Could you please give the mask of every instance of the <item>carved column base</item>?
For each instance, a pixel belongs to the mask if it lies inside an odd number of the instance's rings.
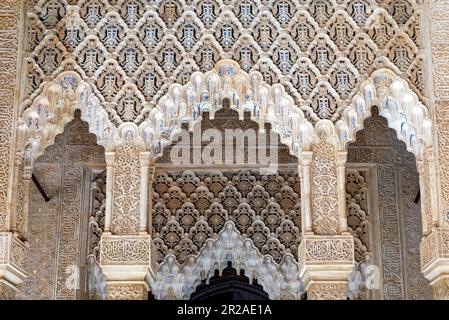
[[[137,282],[136,283],[130,282],[108,282],[108,291],[107,300],[148,300],[148,294],[149,288],[146,282],[141,283]]]
[[[150,251],[151,245],[151,236],[146,234],[138,235],[119,235],[103,234],[100,244],[101,251],[100,254],[100,264],[103,274],[107,277],[108,291],[107,299],[128,300],[138,300],[147,299],[149,288],[149,281],[151,270],[150,264],[151,260],[151,255]]]
[[[421,268],[424,275],[430,282],[431,287],[432,285],[434,299],[442,299],[444,300],[449,299],[449,229],[439,228],[432,230],[431,234],[426,237],[422,240],[420,248],[421,250]]]
[[[348,288],[347,285],[347,281],[339,282],[335,282],[313,281],[308,285],[307,292],[307,300],[347,300],[347,292]]]
[[[23,282],[26,277],[26,270],[25,272],[28,248],[25,244],[10,232],[2,232],[0,235],[0,288],[0,296],[10,296],[11,290],[15,292],[17,289],[17,285]]]
[[[303,239],[299,247],[300,275],[305,284],[308,299],[317,300],[347,300],[347,285],[349,276],[352,271],[354,264],[354,244],[352,235],[334,235],[330,236],[310,235],[306,234]]]

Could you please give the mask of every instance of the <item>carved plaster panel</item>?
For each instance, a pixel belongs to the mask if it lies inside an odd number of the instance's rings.
[[[255,172],[246,170],[200,172],[186,171],[179,173],[177,171],[167,172],[157,170],[153,187],[156,192],[153,205],[153,242],[158,252],[157,260],[160,264],[167,253],[174,253],[181,264],[185,262],[189,254],[196,254],[208,238],[215,238],[224,225],[226,221],[234,221],[239,232],[245,237],[252,239],[257,248],[264,254],[271,254],[278,263],[286,253],[291,253],[296,257],[297,248],[301,240],[301,220],[299,192],[297,182],[297,175],[291,173],[262,176]]]
[[[101,240],[101,246],[100,265],[111,265],[115,264],[119,265],[130,264],[149,264],[150,258],[150,247],[149,236],[144,235],[140,236],[124,236],[104,235]]]
[[[268,84],[281,83],[307,111],[312,119],[339,119],[340,104],[349,104],[357,86],[374,70],[386,66],[395,70],[407,80],[420,96],[424,95],[413,70],[420,69],[422,43],[419,22],[422,6],[402,0],[400,9],[393,0],[384,3],[361,1],[342,6],[331,1],[313,2],[305,4],[294,1],[278,3],[274,1],[227,1],[217,0],[195,1],[172,1],[152,0],[147,2],[135,1],[92,0],[66,1],[43,0],[28,8],[28,35],[27,55],[34,71],[29,73],[29,82],[36,87],[41,73],[52,78],[64,68],[75,69],[94,85],[100,99],[105,101],[110,118],[117,122],[138,120],[142,105],[154,105],[173,82],[183,84],[194,71],[209,72],[219,59],[234,58],[245,71],[259,71]],[[317,100],[306,89],[318,81],[324,81],[333,92],[326,97],[317,93]],[[318,72],[308,72],[301,68],[302,61],[307,61],[307,68]]]
[[[208,239],[198,253],[189,255],[186,263],[182,265],[178,262],[175,255],[171,254],[166,255],[164,260],[159,266],[158,270],[151,282],[152,291],[157,299],[188,299],[202,281],[208,283],[210,279],[218,269],[220,276],[229,261],[236,270],[244,270],[244,275],[248,277],[251,284],[255,278],[269,295],[270,299],[300,299],[305,290],[299,276],[299,270],[298,265],[290,253],[285,254],[279,264],[273,260],[272,255],[262,255],[251,239],[242,237],[233,221],[227,221],[218,235],[217,239]]]
[[[90,175],[89,169],[85,167],[83,163],[94,162],[100,163],[104,162],[104,153],[103,148],[96,146],[96,137],[88,132],[87,124],[81,121],[78,114],[72,122],[68,123],[63,134],[57,136],[55,144],[48,148],[43,156],[38,159],[35,165],[34,173],[51,200],[46,203],[33,183],[30,188],[29,231],[30,255],[28,261],[27,270],[30,275],[23,287],[19,297],[25,299],[78,299],[77,291],[80,287],[79,280],[80,267],[85,264],[85,254],[81,251],[86,240],[83,232],[85,218],[84,205],[88,200],[89,193],[84,190],[84,177]]]
[[[420,189],[418,175],[413,155],[407,152],[403,143],[397,140],[394,131],[387,129],[387,120],[377,114],[364,122],[364,130],[358,132],[356,141],[349,146],[348,156],[347,173],[351,174],[351,184],[347,184],[347,189],[362,185],[361,175],[365,184],[364,193],[355,196],[362,201],[355,211],[361,218],[365,213],[365,222],[357,219],[356,229],[360,228],[362,238],[356,236],[356,248],[362,248],[356,252],[356,256],[362,254],[366,246],[366,254],[375,255],[371,259],[375,265],[381,266],[381,276],[382,280],[381,295],[383,299],[425,299],[431,296],[429,282],[421,275],[419,246],[422,234],[421,207],[417,197]],[[423,249],[423,260],[432,256]],[[433,246],[435,242],[430,241],[423,246]],[[348,223],[351,228],[351,215],[349,210]],[[369,177],[376,180],[370,182]],[[361,240],[357,246],[357,239]],[[423,200],[424,194],[419,197]],[[367,229],[361,226],[368,225]]]

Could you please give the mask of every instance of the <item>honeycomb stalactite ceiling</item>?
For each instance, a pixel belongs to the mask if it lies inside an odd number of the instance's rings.
[[[243,236],[251,239],[257,249],[263,254],[270,254],[276,262],[280,262],[287,252],[297,258],[297,249],[301,240],[301,206],[298,174],[290,172],[263,176],[247,170],[241,170],[234,172],[228,171],[224,173],[215,169],[208,173],[198,173],[188,170],[178,173],[169,173],[159,170],[156,174],[153,186],[155,193],[155,199],[153,207],[153,236],[157,262],[161,263],[167,254],[171,253],[175,255],[179,263],[184,264],[190,254],[197,254],[208,238],[216,238],[218,233],[222,230],[226,221],[233,221],[237,229]]]
[[[75,69],[91,84],[110,113],[115,110],[123,122],[135,120],[144,105],[154,105],[172,83],[186,84],[194,71],[208,72],[220,59],[232,59],[238,61],[245,72],[260,71],[268,84],[281,83],[313,120],[323,119],[338,120],[341,107],[350,103],[360,84],[367,76],[380,67],[388,67],[408,81],[411,88],[423,99],[424,89],[422,71],[421,38],[419,29],[420,9],[414,0],[283,0],[279,1],[219,0],[78,0],[30,0],[28,10],[28,43],[27,98],[37,91],[41,85],[66,69]]]
[[[424,95],[423,60],[420,27],[421,3],[414,0],[283,0],[279,1],[171,0],[30,0],[28,6],[26,58],[26,91],[20,111],[22,116],[23,144],[44,127],[61,126],[64,100],[71,100],[70,89],[74,90],[79,101],[73,102],[71,108],[80,108],[93,133],[99,138],[98,144],[106,146],[123,133],[124,127],[131,129],[145,140],[149,149],[161,144],[165,134],[170,136],[172,130],[183,122],[180,112],[166,105],[177,101],[188,104],[190,89],[201,89],[195,96],[196,107],[213,99],[211,83],[219,76],[218,88],[223,91],[227,84],[216,68],[221,62],[233,60],[238,66],[237,73],[247,81],[257,78],[257,86],[246,84],[250,89],[238,97],[242,103],[250,101],[253,108],[252,118],[261,123],[270,122],[269,115],[258,110],[260,91],[253,92],[256,87],[268,91],[268,102],[276,105],[276,119],[288,119],[283,123],[271,123],[273,127],[296,154],[308,143],[322,132],[336,136],[340,149],[345,149],[348,142],[353,141],[356,131],[360,130],[372,104],[380,103],[381,114],[388,118],[390,127],[396,128],[399,138],[407,143],[408,150],[418,155],[429,145],[429,117],[427,109],[420,101],[427,101]],[[38,143],[52,141],[48,129]],[[228,93],[238,87],[238,77],[232,77],[232,85]],[[195,119],[193,107],[184,116]],[[283,115],[282,105],[289,105]],[[201,78],[199,86],[194,80]]]

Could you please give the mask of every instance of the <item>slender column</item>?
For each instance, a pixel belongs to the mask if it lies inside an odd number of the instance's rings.
[[[446,219],[448,217],[440,216],[439,212],[438,201],[438,196],[437,198],[438,192],[437,183],[434,182],[439,180],[437,180],[437,173],[435,161],[432,148],[430,148],[426,151],[425,156],[427,163],[427,167],[429,179],[428,183],[426,185],[429,189],[429,194],[426,201],[430,200],[430,204],[432,221],[432,228],[439,226],[440,218]]]
[[[148,220],[147,227],[149,231],[149,233],[151,233],[152,227],[152,223],[153,203],[153,185],[155,170],[155,159],[151,159],[149,168],[148,183]]]
[[[345,234],[349,234],[347,222],[347,217],[346,194],[346,181],[345,166],[347,159],[347,152],[338,152],[337,157],[337,170],[338,192],[338,205],[340,228],[340,233]]]
[[[23,203],[23,184],[22,186],[23,179],[22,177],[24,165],[23,153],[17,151],[14,164],[14,176],[13,193],[12,191],[13,198],[12,203],[13,209],[11,213],[10,226],[10,230],[17,236],[19,236],[19,230],[20,226],[18,226],[18,220],[20,220],[20,215],[24,212],[21,212]]]
[[[24,241],[27,239],[27,221],[29,201],[29,185],[31,180],[32,172],[31,167],[27,165],[22,152],[17,152],[15,157],[14,174],[14,181],[12,191],[12,209],[10,223],[10,231],[14,233],[14,235]]]
[[[310,213],[306,211],[305,216],[305,232],[298,251],[300,266],[300,277],[305,283],[308,299],[317,300],[345,300],[347,296],[347,283],[354,264],[354,244],[352,235],[348,233],[346,217],[345,165],[346,159],[346,153],[338,153],[332,143],[324,141],[313,146],[311,152],[303,152],[301,160],[302,171],[301,194],[309,196],[305,201],[310,207]]]
[[[12,198],[9,217],[9,231],[0,232],[0,299],[14,299],[18,284],[25,280],[26,276],[26,261],[28,250],[28,244],[26,243],[27,231],[27,217],[29,201],[29,185],[31,177],[31,169],[25,166],[23,153],[17,152],[15,158],[13,172],[13,185],[11,189],[11,194]]]
[[[23,179],[23,194],[24,192],[23,199],[23,236],[26,241],[28,238],[28,226],[29,208],[30,202],[29,204],[30,196],[30,185],[33,171],[31,167],[27,166],[25,168],[24,166]]]
[[[310,188],[311,190],[310,167],[313,153],[309,151],[302,152],[301,162],[298,170],[301,174],[301,200],[303,216],[303,234],[312,233],[312,210],[311,195]]]
[[[437,178],[436,175],[435,164],[432,147],[427,149],[422,158],[417,160],[417,170],[419,174],[420,186],[420,196],[422,219],[422,228],[424,236],[428,236],[432,230],[438,227],[439,223],[438,203],[436,185]]]

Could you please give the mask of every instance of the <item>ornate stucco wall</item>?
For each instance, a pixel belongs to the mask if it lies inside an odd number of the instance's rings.
[[[419,177],[416,168],[416,162],[413,155],[405,150],[405,145],[396,138],[394,131],[389,129],[385,119],[375,114],[373,117],[365,121],[364,129],[358,133],[356,141],[349,146],[347,169],[347,191],[364,189],[359,194],[359,201],[364,214],[358,215],[361,219],[355,221],[356,231],[363,243],[355,248],[362,247],[361,252],[365,250],[372,253],[376,264],[381,268],[382,282],[380,297],[384,299],[429,299],[431,295],[429,283],[420,272],[420,257],[419,246],[422,232],[421,211],[419,199]],[[364,179],[354,179],[359,173]],[[363,221],[370,221],[363,226]],[[355,170],[355,174],[351,174],[351,170]],[[349,214],[351,214],[350,206],[348,206]]]
[[[57,137],[54,145],[48,148],[35,164],[34,174],[50,198],[50,202],[46,202],[33,183],[31,190],[31,198],[29,212],[30,251],[27,269],[29,276],[21,289],[20,298],[27,299],[81,299],[81,290],[85,290],[82,272],[86,265],[86,254],[87,226],[90,209],[89,200],[91,196],[90,183],[92,176],[92,168],[99,164],[104,164],[104,150],[96,144],[96,137],[88,132],[87,124],[80,121],[78,116],[66,126],[64,133]]]
[[[300,274],[306,278],[310,298],[346,298],[346,277],[352,264],[352,248],[342,259],[332,249],[313,257],[313,251],[323,242],[328,249],[355,239],[355,257],[359,260],[364,249],[374,251],[382,260],[384,298],[413,297],[426,282],[420,276],[411,284],[408,277],[417,270],[417,254],[399,254],[399,246],[406,246],[410,252],[417,252],[418,234],[423,233],[421,268],[434,287],[434,297],[447,298],[448,217],[447,184],[447,78],[446,3],[439,1],[391,0],[379,1],[351,0],[284,0],[280,1],[174,0],[31,0],[27,1],[2,1],[0,8],[0,59],[2,122],[0,189],[0,231],[1,297],[14,296],[14,287],[27,278],[26,288],[58,298],[80,297],[70,287],[72,264],[83,268],[82,255],[91,249],[97,250],[98,237],[88,236],[97,222],[88,224],[88,199],[91,169],[82,154],[66,152],[63,157],[73,157],[74,162],[43,158],[35,164],[38,155],[58,147],[47,148],[63,130],[78,108],[96,136],[89,143],[97,142],[106,148],[106,178],[96,177],[98,185],[106,180],[104,208],[90,209],[91,217],[104,210],[103,267],[106,271],[112,298],[145,297],[148,286],[145,275],[153,267],[151,247],[151,189],[155,157],[160,155],[162,145],[170,142],[170,135],[186,122],[191,126],[205,109],[215,113],[222,105],[223,97],[232,97],[232,107],[242,113],[244,108],[252,110],[251,116],[262,125],[268,121],[299,160],[303,241],[299,248]],[[373,191],[375,205],[371,206],[347,196],[345,167],[347,144],[355,139],[374,103],[379,106],[380,112],[405,146],[389,148],[375,141],[376,149],[353,146],[364,160],[350,161],[359,176]],[[38,211],[41,204],[30,181],[32,171],[36,174],[51,174],[48,189],[60,195],[55,208]],[[54,276],[46,289],[27,284],[44,280],[37,256],[26,257],[47,237],[51,243],[43,253],[49,257],[47,267],[54,270]],[[347,207],[381,226],[369,235],[356,233]],[[422,208],[422,229],[418,227],[418,204],[409,201],[417,190],[416,184],[404,184],[404,180],[415,180],[419,174]],[[131,249],[115,255],[114,246],[139,242],[138,250]],[[51,220],[50,227],[43,231],[32,219],[34,215]],[[335,269],[328,278],[315,270],[328,262]],[[120,266],[131,275],[128,283],[116,272]],[[414,169],[410,155],[405,156],[405,149],[416,154],[418,172]],[[380,250],[369,244],[377,234]],[[99,162],[104,153],[102,148],[95,156]],[[33,242],[33,232],[44,231]],[[389,152],[403,148],[404,153]]]

